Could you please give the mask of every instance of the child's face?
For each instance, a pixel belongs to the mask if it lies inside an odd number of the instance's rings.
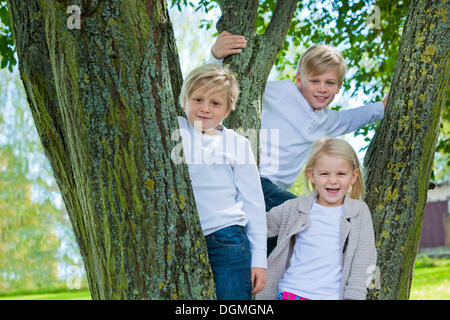
[[[307,173],[311,181],[314,185],[319,194],[317,203],[324,206],[333,207],[342,205],[345,196],[350,188],[355,182],[359,173],[359,169],[354,169],[349,161],[344,159],[323,154],[317,159],[314,170],[308,170]]]
[[[225,91],[218,91],[213,88],[206,90],[205,86],[201,86],[194,91],[188,98],[187,104],[184,108],[189,122],[194,126],[200,122],[202,126],[201,130],[208,134],[214,135],[216,133],[214,129],[226,118],[231,111],[231,107],[228,106],[227,96]]]
[[[339,81],[338,77],[338,73],[336,69],[325,72],[320,75],[301,75],[297,74],[297,78],[296,83],[298,88],[309,104],[313,109],[318,110],[326,108],[333,100],[335,96],[339,91],[342,84]]]

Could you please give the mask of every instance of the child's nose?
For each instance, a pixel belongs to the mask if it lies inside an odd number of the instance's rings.
[[[329,178],[329,182],[334,184],[335,183],[339,182],[338,181],[337,176],[333,175],[330,175]]]
[[[210,112],[209,105],[208,103],[203,103],[201,107],[201,111],[207,113],[209,113]]]
[[[319,85],[319,90],[322,91],[326,91],[326,87],[325,83],[321,82]]]

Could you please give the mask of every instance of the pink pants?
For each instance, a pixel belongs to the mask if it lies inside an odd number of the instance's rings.
[[[284,291],[285,292],[281,293],[278,291],[277,290],[277,294],[280,300],[311,300],[306,298],[298,296],[292,293]]]

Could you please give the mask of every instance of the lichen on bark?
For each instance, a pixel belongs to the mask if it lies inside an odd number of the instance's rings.
[[[448,28],[444,20],[434,13],[440,12],[446,6],[440,1],[413,1],[408,15],[394,72],[388,104],[384,118],[372,141],[365,158],[367,194],[365,199],[371,209],[376,237],[376,243],[378,254],[378,264],[381,270],[381,288],[370,290],[369,299],[408,299],[412,277],[414,262],[419,243],[427,192],[435,147],[439,130],[439,124],[447,96],[449,77],[449,38],[443,35]]]

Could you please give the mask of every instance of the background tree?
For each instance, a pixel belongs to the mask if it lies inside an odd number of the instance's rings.
[[[6,70],[0,70],[0,112],[2,116],[0,120],[0,268],[0,293],[8,293],[27,290],[45,290],[66,286],[65,278],[58,276],[69,267],[77,266],[77,247],[71,247],[73,235],[70,231],[70,224],[65,211],[58,202],[59,191],[52,177],[51,169],[47,164],[25,97],[18,72],[10,73]],[[58,235],[65,230],[64,238]],[[64,252],[59,249],[63,246],[67,246]]]
[[[63,218],[55,207],[48,200],[41,204],[33,202],[31,198],[32,192],[32,183],[26,176],[26,169],[22,165],[22,159],[15,155],[13,146],[9,145],[1,147],[0,154],[0,190],[0,211],[2,215],[0,222],[0,259],[1,263],[0,284],[0,292],[7,292],[19,288],[26,288],[33,290],[51,287],[62,281],[58,280],[57,273],[57,266],[58,258],[56,254],[60,243],[55,233],[55,223]],[[42,265],[47,266],[42,269]]]

